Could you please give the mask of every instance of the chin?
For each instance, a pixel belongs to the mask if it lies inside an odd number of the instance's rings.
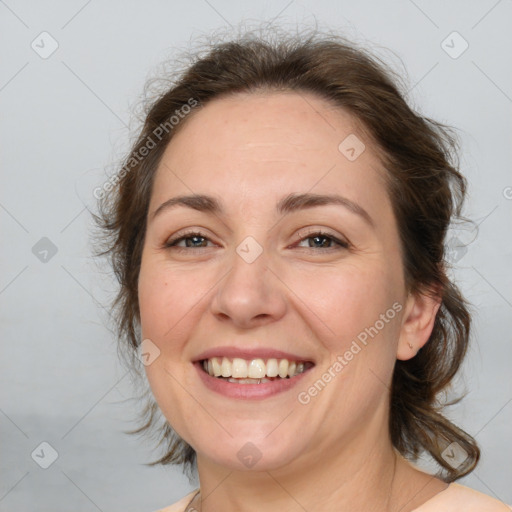
[[[198,445],[196,450],[199,464],[202,457],[207,458],[215,464],[233,471],[272,471],[277,470],[291,463],[302,454],[307,444],[302,437],[301,446],[297,445],[296,440],[290,439],[295,436],[282,436],[271,439],[267,437],[256,437],[252,435],[239,435],[231,437],[227,434],[224,439],[210,445],[205,443],[203,439]]]

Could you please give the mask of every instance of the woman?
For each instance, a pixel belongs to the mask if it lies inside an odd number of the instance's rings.
[[[414,113],[406,104],[390,71],[366,52],[333,35],[263,39],[248,34],[229,43],[215,45],[206,56],[199,57],[150,108],[142,131],[116,178],[112,193],[103,196],[101,222],[115,271],[121,285],[116,303],[121,337],[134,366],[139,353],[155,400],[150,399],[144,412],[147,421],[137,432],[154,428],[159,409],[167,421],[158,431],[168,451],[157,463],[196,468],[201,488],[163,511],[301,511],[497,511],[510,509],[495,499],[452,482],[474,469],[480,454],[474,439],[440,414],[439,394],[446,389],[460,366],[467,348],[470,320],[463,297],[447,276],[443,240],[452,217],[460,214],[466,182],[455,166],[452,139],[445,128]],[[411,463],[425,452],[439,464],[439,474],[430,475]]]

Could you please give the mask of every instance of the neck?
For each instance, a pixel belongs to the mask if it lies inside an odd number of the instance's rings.
[[[219,467],[212,461],[198,455],[198,469],[201,491],[202,507],[193,506],[203,512],[212,512],[216,510],[258,512],[281,510],[314,512],[343,511],[382,511],[392,510],[398,474],[402,479],[405,461],[392,448],[386,429],[378,429],[382,422],[376,422],[375,426],[365,429],[364,433],[352,439],[346,439],[338,450],[333,450],[333,445],[305,454],[288,466],[259,471],[238,471]]]

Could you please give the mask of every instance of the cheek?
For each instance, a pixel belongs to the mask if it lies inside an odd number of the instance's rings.
[[[138,288],[142,335],[143,339],[150,339],[160,350],[159,356],[150,364],[144,368],[152,392],[165,417],[177,432],[184,437],[188,421],[193,421],[188,417],[192,414],[189,396],[186,391],[188,374],[187,370],[188,364],[183,364],[184,349],[189,331],[194,323],[193,314],[194,306],[197,306],[205,292],[199,285],[199,279],[185,272],[172,271],[162,262],[146,259],[141,266]]]
[[[145,338],[150,338],[158,345],[162,345],[162,349],[168,346],[170,340],[179,338],[178,334],[187,323],[187,317],[192,316],[195,308],[199,308],[209,287],[207,282],[196,272],[188,270],[181,271],[169,268],[160,262],[148,263],[141,265],[138,288],[142,333]]]
[[[376,323],[384,335],[394,338],[396,334],[396,312],[393,308],[394,303],[401,300],[399,277],[394,270],[381,265],[349,265],[336,268],[314,268],[307,272],[295,272],[288,275],[290,287],[303,302],[302,308],[306,317],[306,311],[310,309],[309,317],[318,338],[323,340],[332,353],[341,350],[361,333]],[[382,328],[381,315],[385,315],[385,327]]]
[[[324,370],[335,374],[334,383],[322,399],[342,416],[349,410],[356,418],[363,402],[376,407],[388,390],[383,384],[390,382],[396,358],[396,347],[400,325],[401,295],[399,274],[382,264],[339,267],[322,272],[312,271],[311,277],[296,279],[297,295],[305,298],[302,308],[304,319],[309,308],[315,315],[309,314],[311,328],[326,354],[321,363]]]
[[[169,312],[167,306],[169,302],[170,287],[166,278],[158,274],[155,269],[148,266],[142,266],[139,277],[138,290],[139,305],[142,331],[143,338],[151,338],[154,342],[158,342],[161,338],[169,319]]]

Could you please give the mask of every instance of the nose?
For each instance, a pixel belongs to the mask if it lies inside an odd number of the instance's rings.
[[[276,277],[275,273],[268,267],[269,259],[265,250],[253,261],[247,260],[234,250],[231,269],[220,283],[215,294],[212,299],[211,306],[212,313],[220,320],[225,322],[230,321],[235,327],[245,329],[263,325],[277,321],[284,316],[287,306],[283,283]]]

